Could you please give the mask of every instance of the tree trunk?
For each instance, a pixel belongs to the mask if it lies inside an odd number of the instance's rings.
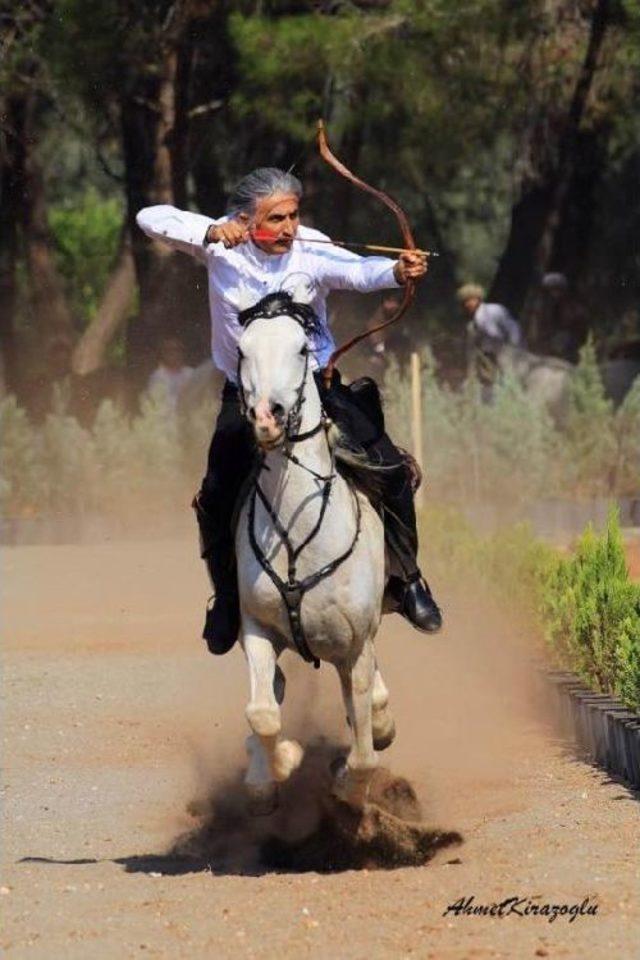
[[[597,0],[592,16],[587,49],[571,100],[558,146],[556,163],[524,188],[520,199],[513,209],[509,237],[490,291],[491,299],[506,303],[514,312],[532,316],[533,323],[529,330],[529,338],[534,346],[539,332],[535,326],[537,286],[541,276],[553,266],[559,270],[562,265],[554,261],[554,251],[558,250],[558,240],[572,193],[571,189],[580,152],[580,127],[583,119],[607,28],[611,24],[612,12],[610,0]]]
[[[66,299],[62,281],[56,266],[51,233],[49,228],[43,175],[34,147],[36,140],[36,94],[30,93],[25,100],[24,111],[24,123],[21,134],[24,147],[24,188],[22,208],[22,219],[24,234],[24,249],[29,279],[29,293],[34,321],[39,339],[43,345],[59,338],[72,342],[74,331],[73,318]]]
[[[128,230],[123,230],[118,254],[114,268],[108,280],[96,315],[84,332],[76,346],[72,358],[72,368],[74,373],[80,376],[87,376],[103,366],[106,351],[111,341],[126,319],[133,302],[136,288],[134,264]]]
[[[569,109],[565,131],[560,145],[558,166],[551,199],[536,253],[536,263],[538,270],[542,272],[548,269],[556,236],[561,224],[573,176],[579,156],[580,127],[596,71],[599,56],[607,28],[610,24],[611,10],[610,0],[598,0],[592,18],[588,46]]]
[[[156,333],[168,305],[162,310],[163,275],[162,265],[171,252],[157,242],[149,241],[138,227],[135,218],[141,208],[159,202],[172,202],[172,191],[159,191],[155,182],[154,144],[156,139],[154,129],[158,122],[157,117],[146,104],[147,96],[153,93],[152,83],[146,77],[121,104],[122,139],[126,178],[127,206],[127,220],[140,298],[140,311],[129,326],[127,332],[126,359],[128,378],[135,394],[143,387],[151,368]]]
[[[136,392],[145,385],[155,361],[160,340],[167,335],[177,335],[188,342],[192,334],[192,323],[185,324],[185,319],[192,321],[198,311],[194,304],[194,296],[207,309],[203,295],[206,284],[197,265],[160,242],[149,240],[136,225],[135,216],[142,207],[154,204],[182,204],[186,203],[188,100],[187,89],[189,81],[192,46],[185,38],[185,14],[178,10],[169,35],[165,36],[157,69],[150,69],[148,64],[139,69],[133,63],[131,69],[137,71],[121,103],[122,140],[125,163],[128,211],[127,216],[140,295],[140,312],[127,331],[127,366],[132,387]]]
[[[19,197],[22,189],[21,148],[16,136],[17,112],[18,105],[14,98],[8,97],[0,103],[0,115],[2,119],[0,146],[0,357],[2,385],[3,391],[18,392],[19,383],[15,333],[15,314],[17,293],[16,272],[18,253],[18,240],[17,227],[19,216]]]

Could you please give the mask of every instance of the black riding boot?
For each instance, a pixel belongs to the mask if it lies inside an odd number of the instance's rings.
[[[233,540],[227,535],[217,536],[209,516],[196,498],[193,502],[200,530],[201,556],[205,561],[213,588],[214,594],[207,607],[203,636],[211,653],[218,655],[226,654],[234,645],[238,636],[240,624],[239,593]]]
[[[385,601],[391,600],[391,609],[399,613],[421,632],[432,633],[436,632],[442,627],[442,615],[428,585],[417,566],[417,535],[414,524],[412,529],[396,514],[385,509],[384,517],[385,529],[385,539],[391,560],[391,572],[385,594]],[[397,500],[393,505],[397,507]]]
[[[422,632],[436,632],[442,625],[441,613],[417,565],[418,542],[413,494],[408,468],[403,456],[385,432],[384,415],[378,387],[371,378],[363,378],[348,386],[342,383],[338,372],[334,371],[331,385],[327,388],[320,375],[316,376],[324,408],[347,438],[359,448],[365,450],[372,461],[386,468],[380,475],[382,482],[381,500],[384,511],[385,538],[391,563],[391,574],[385,595],[385,602],[391,601],[387,609],[397,611]]]

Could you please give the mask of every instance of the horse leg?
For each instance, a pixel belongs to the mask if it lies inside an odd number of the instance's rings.
[[[389,747],[395,738],[396,733],[394,720],[389,705],[389,693],[376,662],[372,696],[372,724],[373,744],[375,751],[381,751]]]
[[[337,666],[352,737],[352,746],[345,762],[336,773],[333,786],[333,792],[340,800],[360,809],[365,803],[371,778],[378,762],[373,746],[372,725],[372,699],[375,671],[375,661],[372,642],[367,639],[359,656],[352,666]]]
[[[281,716],[276,691],[283,692],[283,687],[280,681],[281,673],[276,667],[277,654],[273,642],[252,625],[252,629],[244,633],[243,644],[249,668],[250,680],[250,700],[245,712],[252,734],[248,737],[246,746],[249,757],[249,765],[245,780],[253,799],[256,812],[270,812],[276,805],[277,783],[285,781],[300,764],[303,754],[302,748],[297,742],[280,739],[281,727]]]

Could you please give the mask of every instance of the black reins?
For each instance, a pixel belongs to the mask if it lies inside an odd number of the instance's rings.
[[[294,645],[301,658],[319,668],[321,662],[310,650],[302,624],[301,607],[304,595],[337,570],[353,553],[361,531],[361,505],[357,494],[349,484],[355,505],[356,527],[352,541],[347,550],[315,572],[301,579],[297,576],[297,563],[301,553],[317,536],[322,526],[328,507],[332,488],[337,476],[334,451],[329,442],[328,433],[330,423],[323,409],[319,422],[311,429],[302,433],[298,433],[302,418],[302,407],[305,401],[304,392],[309,366],[309,352],[306,351],[303,375],[285,425],[285,435],[282,454],[292,463],[308,472],[322,484],[321,503],[318,518],[312,529],[298,546],[294,547],[288,533],[259,483],[261,471],[268,468],[264,455],[253,480],[249,495],[248,528],[249,541],[256,558],[279,592],[286,609]],[[255,526],[256,503],[259,499],[286,551],[287,557],[287,579],[283,581],[257,541]],[[291,447],[313,437],[324,429],[331,460],[331,468],[328,475],[322,475],[306,465],[292,452]],[[241,378],[242,354],[238,350],[238,389],[241,408],[246,416],[248,411]],[[246,326],[255,319],[274,316],[273,312],[262,312],[252,307],[251,315],[247,319]],[[292,317],[307,331],[303,318],[295,311],[281,310],[279,315],[285,314]]]

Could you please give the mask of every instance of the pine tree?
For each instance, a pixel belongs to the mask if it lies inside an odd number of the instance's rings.
[[[573,493],[583,497],[610,493],[611,470],[615,460],[615,443],[613,427],[613,405],[606,397],[598,366],[593,340],[589,338],[581,350],[579,364],[570,384],[568,413],[565,428],[566,443],[565,454],[566,471],[573,484]]]

